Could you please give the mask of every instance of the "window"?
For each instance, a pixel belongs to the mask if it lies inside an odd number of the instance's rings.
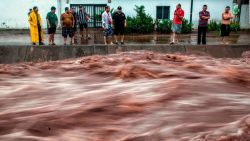
[[[157,6],[156,9],[157,10],[156,13],[156,18],[159,19],[169,19],[170,15],[170,6]]]
[[[250,1],[248,0],[243,0],[242,3],[243,4],[249,4]]]

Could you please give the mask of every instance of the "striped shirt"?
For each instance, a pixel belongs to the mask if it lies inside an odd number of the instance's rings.
[[[207,27],[208,25],[208,19],[204,19],[202,18],[203,16],[208,17],[210,17],[210,13],[207,11],[200,11],[199,14],[200,19],[199,20],[199,26],[203,27]]]
[[[85,11],[79,10],[78,16],[77,14],[79,24],[82,24],[87,23],[87,17],[88,15]]]

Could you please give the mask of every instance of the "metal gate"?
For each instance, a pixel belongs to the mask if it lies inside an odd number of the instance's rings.
[[[91,27],[97,28],[102,26],[102,18],[101,16],[105,9],[105,6],[108,6],[104,4],[71,4],[70,6],[71,8],[75,8],[76,12],[79,13],[79,7],[80,5],[84,7],[86,11],[90,16],[91,19],[88,22],[88,26]]]

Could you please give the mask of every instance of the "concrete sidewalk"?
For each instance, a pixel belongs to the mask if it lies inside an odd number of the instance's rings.
[[[167,44],[171,41],[171,37],[170,34],[158,34],[154,33],[156,34],[147,34],[143,35],[133,34],[129,34],[125,36],[125,43],[128,44],[149,44],[153,45],[160,44]],[[12,31],[4,31],[0,33],[0,45],[30,45],[30,40],[29,33],[26,31],[22,32],[18,30],[19,31],[14,31],[10,30]],[[91,38],[90,40],[82,38],[78,35],[77,40],[77,44],[75,45],[88,45],[103,44],[103,34],[101,29],[93,29],[95,30],[91,30],[90,34]],[[230,37],[229,38],[229,44],[250,44],[250,33],[248,32],[232,32]],[[198,33],[194,32],[191,34],[184,34],[180,35],[180,41],[179,39],[180,44],[187,45],[191,44],[192,45],[196,45],[197,41],[197,34]],[[207,44],[210,45],[217,45],[221,44],[221,39],[218,34],[217,32],[209,32],[207,36]],[[57,45],[63,45],[63,39],[61,35],[61,31],[57,31],[57,33],[55,36],[55,41]],[[48,36],[49,35],[45,34],[45,43],[47,46],[48,42]]]

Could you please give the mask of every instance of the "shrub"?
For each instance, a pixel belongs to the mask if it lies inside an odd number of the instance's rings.
[[[180,31],[184,34],[187,34],[192,32],[192,24],[187,21],[189,20],[183,19],[182,23],[183,21],[182,26],[182,31]]]
[[[222,24],[215,22],[217,21],[211,20],[208,25],[208,31],[218,31],[219,33],[221,25]]]
[[[142,34],[146,33],[150,33],[154,31],[154,25],[153,18],[148,14],[146,14],[145,9],[145,7],[143,6],[135,6],[135,7],[134,11],[135,10],[137,14],[135,17],[127,17],[127,25],[126,32],[129,33],[142,33]]]
[[[163,20],[158,23],[157,24],[157,31],[161,33],[171,33],[172,29],[172,20],[166,19],[167,20]],[[192,24],[187,21],[189,20],[183,19],[182,28],[181,33],[186,34],[191,33],[192,31]]]
[[[136,27],[134,23],[134,19],[133,18],[128,16],[126,20],[127,22],[126,33],[135,33],[136,29]]]
[[[221,22],[217,22],[213,20],[211,20],[208,25],[208,31],[216,31],[220,33],[221,29]],[[231,32],[232,31],[236,31],[234,32],[240,31],[240,24],[236,22],[234,22],[230,23]]]
[[[232,31],[236,31],[234,32],[240,31],[240,24],[236,22],[232,22],[230,25],[231,32]]]
[[[172,21],[168,19],[164,19],[164,20],[157,21],[156,26],[157,24],[157,30],[156,28],[157,32],[162,33],[171,33]]]

